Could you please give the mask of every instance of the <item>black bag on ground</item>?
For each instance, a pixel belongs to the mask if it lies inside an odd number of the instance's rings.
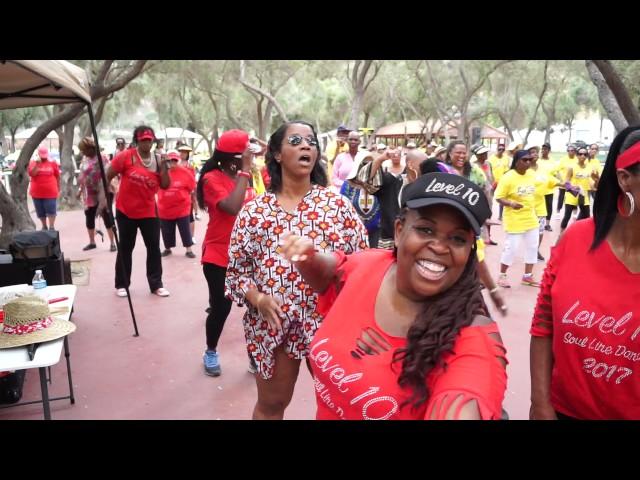
[[[20,232],[15,234],[9,247],[11,253],[14,259],[31,260],[60,258],[61,253],[59,237],[58,231],[40,230],[38,231],[30,231]]]
[[[0,404],[13,404],[19,402],[22,396],[24,382],[26,370],[17,370],[15,372],[0,378]]]

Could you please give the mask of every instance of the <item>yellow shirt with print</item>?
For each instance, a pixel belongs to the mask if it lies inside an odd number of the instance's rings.
[[[535,177],[533,171],[529,169],[521,176],[514,168],[505,173],[498,184],[495,194],[495,199],[503,199],[516,202],[523,206],[517,210],[507,206],[504,207],[503,217],[504,231],[511,234],[522,233],[535,228],[538,228],[539,224],[535,209]]]
[[[506,153],[500,158],[495,154],[488,160],[492,168],[492,172],[494,177],[494,180],[497,184],[506,171],[508,171],[510,167],[510,158]]]
[[[338,154],[343,153],[349,151],[349,147],[347,142],[345,141],[339,151],[336,154],[337,144],[337,140],[333,140],[329,142],[325,150],[325,155],[327,159],[327,173],[328,179],[332,179],[332,172],[333,164],[332,160],[335,160]]]
[[[590,205],[590,197],[588,193],[591,187],[591,178],[592,168],[587,162],[582,168],[576,161],[576,164],[572,166],[572,176],[570,180],[571,185],[580,187],[582,195],[584,196],[584,205]],[[567,191],[565,198],[565,203],[569,205],[576,206],[579,204],[579,199],[569,192]]]
[[[541,167],[539,161],[537,170],[530,169],[534,174],[535,181],[534,202],[534,207],[537,217],[546,217],[548,212],[546,207],[545,196],[549,191],[553,192],[553,189],[558,182],[557,178],[550,174],[548,169]]]

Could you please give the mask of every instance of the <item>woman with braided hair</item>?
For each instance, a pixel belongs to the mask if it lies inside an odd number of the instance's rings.
[[[309,358],[313,371],[318,407],[316,419],[499,419],[506,386],[505,352],[496,324],[490,319],[481,292],[476,268],[475,237],[490,214],[489,206],[482,189],[465,177],[441,172],[424,174],[402,191],[400,216],[395,223],[395,251],[368,250],[347,256],[341,253],[327,254],[316,252],[310,240],[292,235],[285,239],[282,252],[320,296],[318,310],[326,316],[310,345]]]

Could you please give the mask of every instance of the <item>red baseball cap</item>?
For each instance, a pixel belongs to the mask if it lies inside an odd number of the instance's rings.
[[[137,133],[136,141],[149,140],[154,140],[155,138],[154,132],[150,129],[146,129],[142,131]]]
[[[180,154],[175,150],[170,150],[167,154],[167,158],[171,160],[180,161],[181,159]]]
[[[216,145],[216,150],[227,153],[239,153],[243,152],[247,149],[249,141],[249,134],[243,130],[233,129],[225,132],[221,135]]]
[[[640,162],[640,141],[630,148],[623,153],[618,156],[615,164],[616,168],[626,168],[636,163]]]
[[[48,158],[48,149],[45,147],[43,146],[38,148],[38,153],[40,157],[44,158]]]

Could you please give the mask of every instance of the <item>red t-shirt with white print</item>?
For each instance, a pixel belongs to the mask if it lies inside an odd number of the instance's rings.
[[[614,254],[606,239],[593,251],[589,250],[594,237],[595,225],[593,219],[585,219],[574,223],[564,234],[557,246],[553,248],[544,276],[530,331],[533,336],[552,336],[554,362],[551,385],[551,404],[556,411],[580,419],[640,419],[640,273],[632,273]]]
[[[340,286],[333,285],[319,297],[318,311],[326,315],[310,346],[309,360],[313,371],[319,420],[408,419],[443,418],[453,401],[462,396],[459,406],[464,406],[469,400],[476,399],[482,419],[501,419],[501,407],[506,387],[506,372],[498,357],[504,358],[504,350],[489,334],[498,332],[495,324],[461,328],[451,353],[445,354],[446,370],[434,368],[425,379],[430,390],[430,398],[419,409],[413,410],[411,404],[403,405],[412,392],[397,385],[402,362],[392,363],[393,352],[407,344],[406,337],[394,337],[384,332],[377,324],[375,317],[376,298],[385,274],[394,261],[392,251],[373,249],[346,255],[342,252],[334,253],[338,261],[337,273]],[[454,418],[459,414],[459,408],[455,413]]]
[[[112,160],[110,165],[113,170],[121,175],[121,179],[116,201],[116,208],[128,217],[132,219],[152,218],[157,217],[156,210],[155,195],[158,191],[160,186],[160,174],[156,171],[157,165],[152,153],[152,170],[147,169],[142,163],[136,148],[131,148],[120,153]]]

